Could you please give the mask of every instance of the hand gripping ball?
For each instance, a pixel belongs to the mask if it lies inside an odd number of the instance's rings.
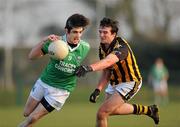
[[[51,43],[50,44],[48,48],[48,54],[51,55],[49,56],[53,58],[62,60],[68,55],[69,51],[67,43],[61,40],[57,40]]]

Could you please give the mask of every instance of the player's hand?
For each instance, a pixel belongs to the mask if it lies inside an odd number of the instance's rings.
[[[86,65],[82,65],[78,67],[77,67],[75,71],[75,75],[79,77],[85,76],[86,73],[93,71],[92,67]]]
[[[99,97],[100,91],[99,89],[95,89],[94,91],[90,96],[89,101],[93,103],[96,103],[97,98]]]
[[[52,41],[52,42],[60,39],[60,36],[59,36],[52,34],[48,36],[43,39],[43,42]]]
[[[54,41],[59,40],[61,38],[59,36],[52,34],[53,35],[49,35],[48,38],[49,40]]]

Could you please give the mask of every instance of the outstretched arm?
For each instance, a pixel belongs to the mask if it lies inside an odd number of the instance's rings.
[[[46,43],[48,40],[53,41],[60,39],[59,38],[59,36],[55,35],[50,35],[46,37],[41,41],[33,48],[32,49],[29,54],[28,57],[30,60],[36,59],[42,57],[44,54],[42,50],[42,48],[45,42]]]
[[[115,54],[109,54],[107,57],[95,63],[90,65],[90,67],[91,67],[93,71],[97,71],[105,69],[111,66],[120,60],[119,59]]]
[[[90,65],[82,65],[76,69],[75,73],[78,77],[85,76],[85,75],[87,72],[96,71],[102,70],[110,67],[116,63],[117,62],[125,59],[128,55],[128,49],[127,45],[124,44],[122,47],[122,45],[118,48],[114,49],[113,52],[112,52],[103,59]]]
[[[89,65],[82,65],[77,68],[75,72],[75,73],[78,77],[85,76],[85,75],[87,72],[96,71],[103,70],[111,66],[115,63],[119,61],[118,57],[117,56],[113,54],[109,54],[107,57],[95,63],[88,66]]]

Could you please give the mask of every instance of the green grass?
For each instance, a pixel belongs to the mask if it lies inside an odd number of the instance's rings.
[[[72,94],[65,104],[61,111],[55,111],[48,115],[43,118],[39,121],[37,123],[34,127],[95,127],[95,118],[96,112],[99,106],[103,96],[98,100],[98,103],[94,104],[88,102],[88,99],[89,95],[93,89],[94,88],[86,87],[78,87]],[[179,115],[180,113],[179,106],[180,108],[179,93],[180,95],[179,89],[180,91],[179,87],[173,88],[174,87],[170,88],[170,102],[168,105],[164,106],[160,106],[160,123],[157,127],[179,127],[179,123],[180,119]],[[0,127],[15,127],[24,119],[22,115],[23,107],[24,106],[17,106],[12,104],[13,97],[15,97],[12,93],[7,95],[8,98],[4,99],[7,100],[10,98],[11,102],[5,101],[6,105],[1,103],[3,103],[2,96],[3,92],[0,92],[0,102],[1,100],[0,109]],[[125,115],[123,116],[115,116],[109,117],[108,123],[109,127],[153,127],[154,125],[153,120],[150,118],[146,116],[142,115],[138,116],[134,115]],[[131,102],[145,104],[145,105],[154,103],[153,102],[153,96],[151,96],[152,91],[146,88],[142,88],[140,92],[137,95]],[[27,98],[28,93],[27,95],[26,93],[24,98]]]

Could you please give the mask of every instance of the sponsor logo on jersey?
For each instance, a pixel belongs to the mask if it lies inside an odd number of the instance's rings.
[[[74,73],[76,66],[76,65],[62,61],[58,61],[60,62],[55,64],[55,68],[56,68],[61,71],[69,73]]]

